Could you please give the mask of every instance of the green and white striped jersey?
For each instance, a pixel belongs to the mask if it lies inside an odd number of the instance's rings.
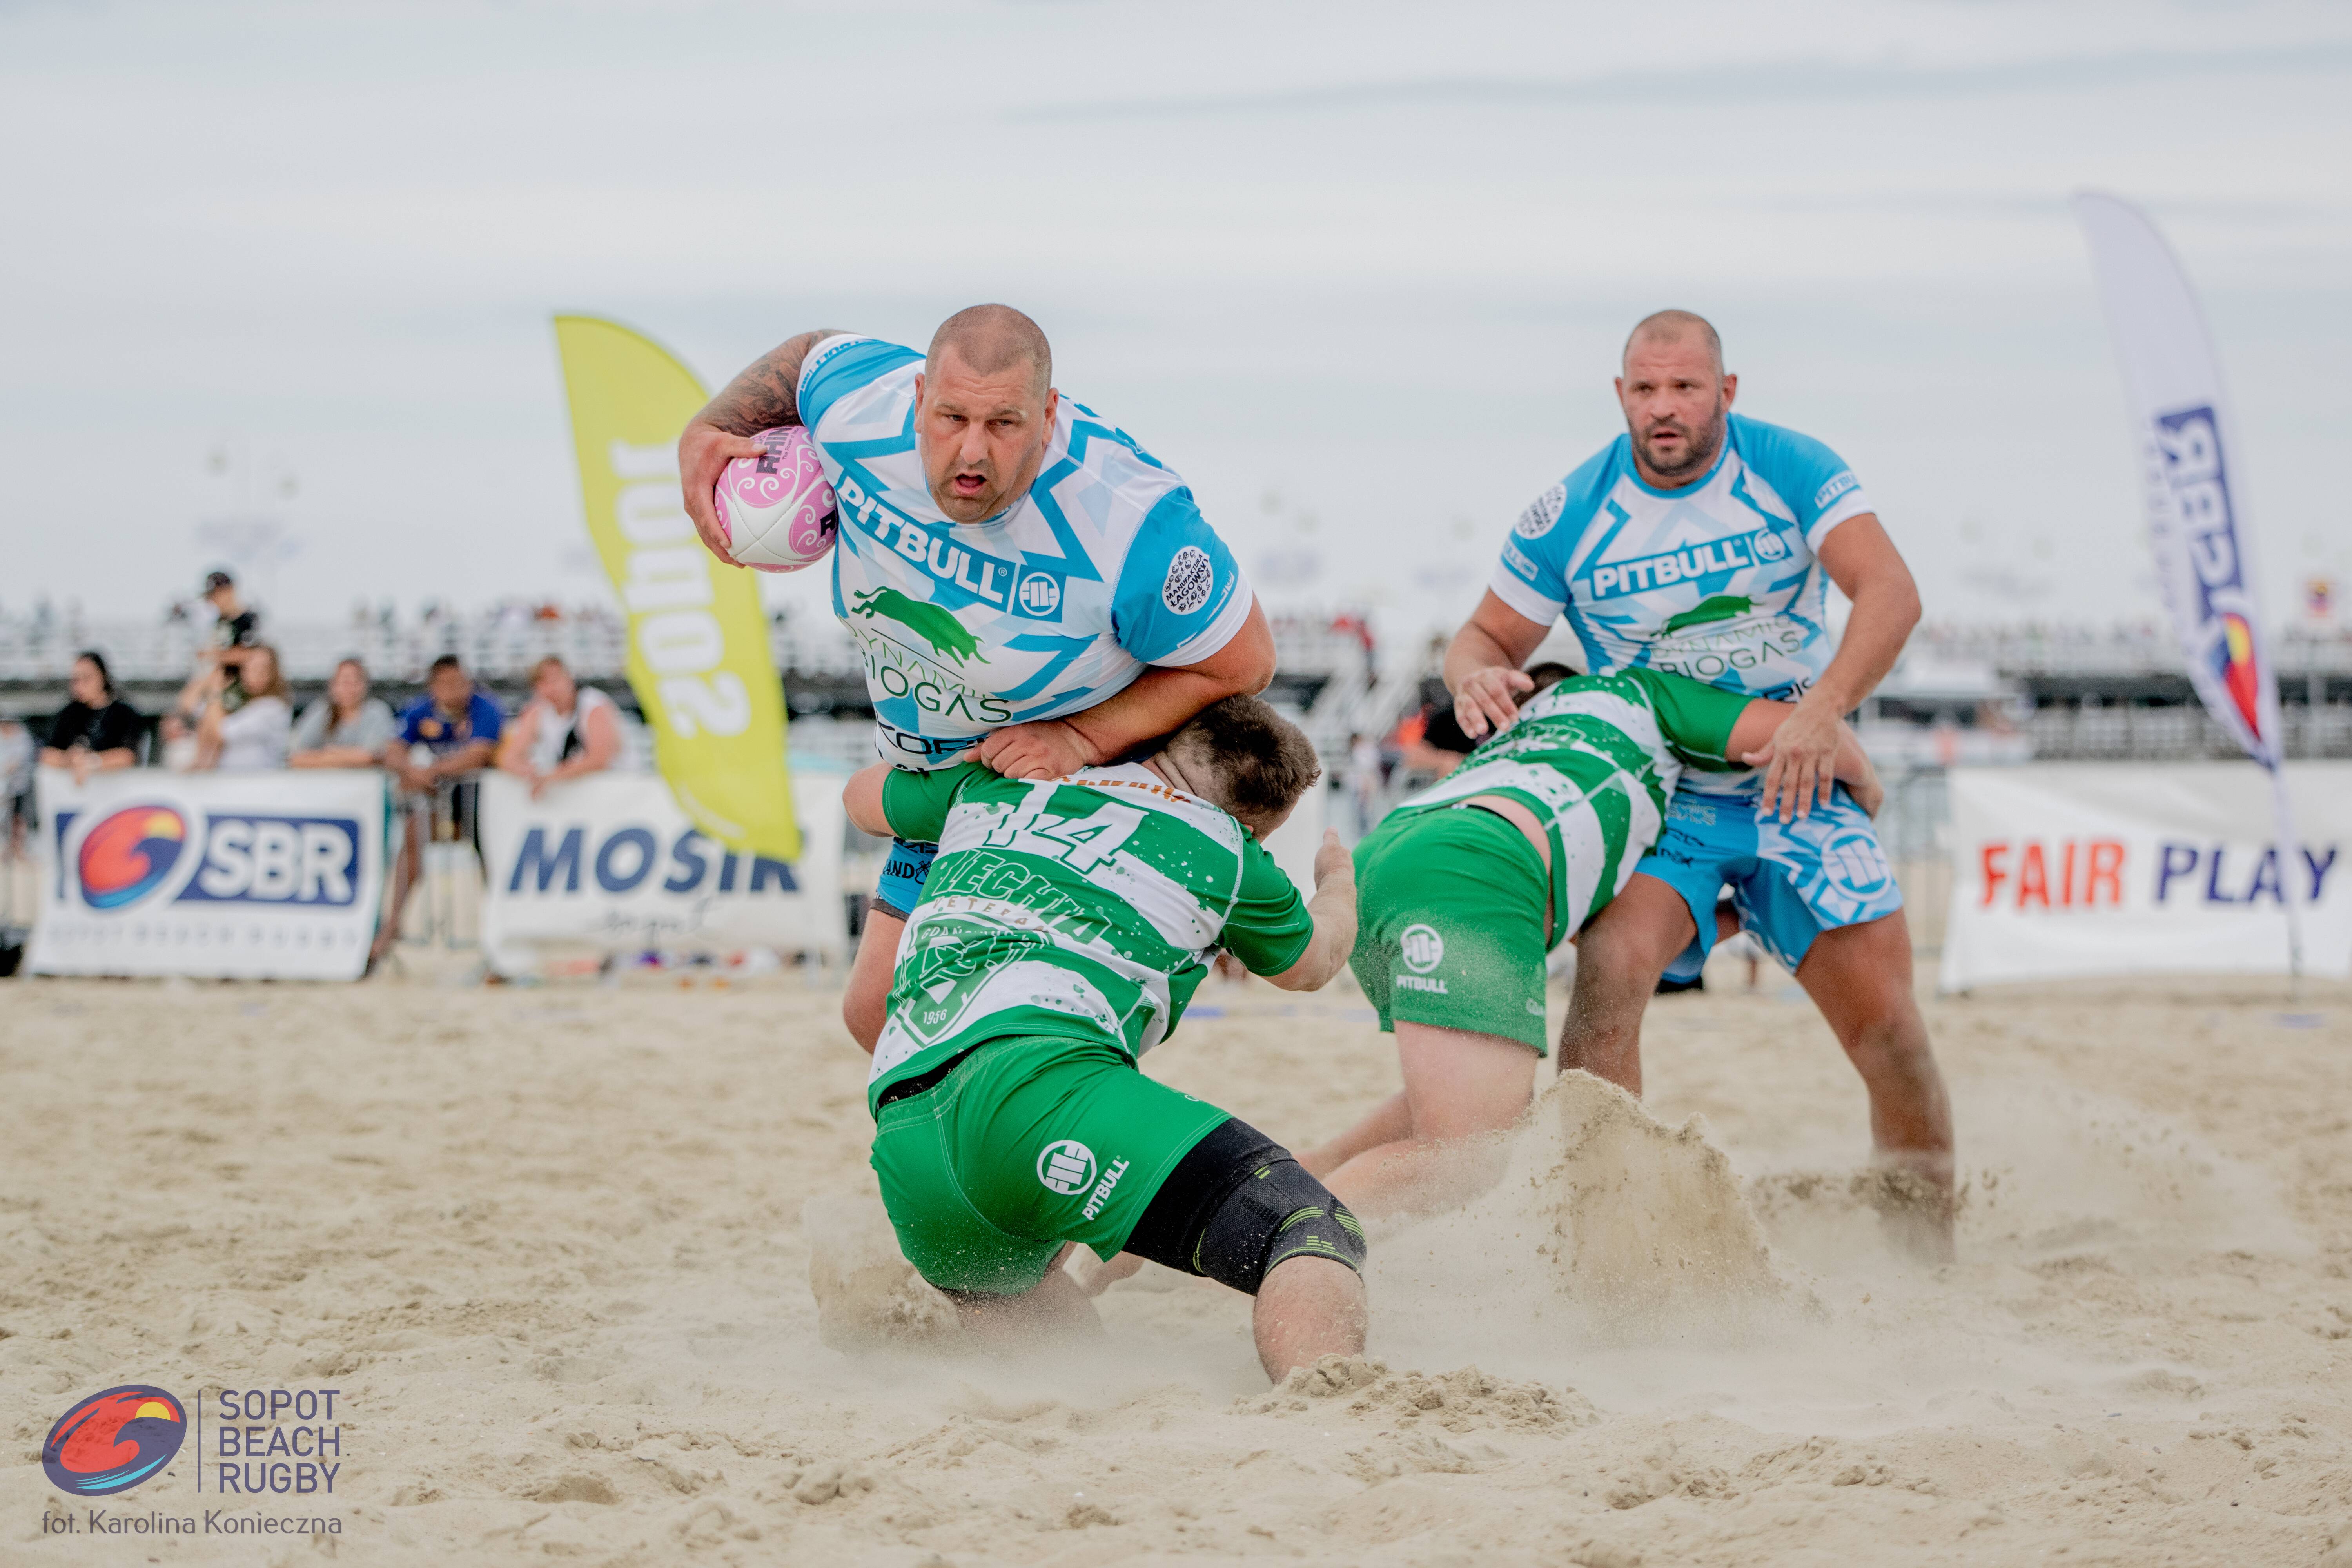
[[[988,1039],[1030,1034],[1106,1039],[1138,1057],[1171,1033],[1217,949],[1228,949],[1255,973],[1276,974],[1297,963],[1313,937],[1313,919],[1296,886],[1232,815],[1172,787],[1142,764],[1087,768],[1058,781],[1011,781],[972,763],[928,773],[892,771],[884,783],[883,811],[894,833],[940,846],[901,937],[888,1016],[874,1054],[868,1097]]]
[[[1616,895],[1657,837],[1667,802],[1686,766],[1717,773],[1738,768],[1724,756],[1733,730],[1752,697],[1678,676],[1639,668],[1609,675],[1566,679],[1528,701],[1512,726],[1486,738],[1447,778],[1398,805],[1400,815],[1444,807],[1483,795],[1500,795],[1523,804],[1545,826],[1549,840],[1553,945],[1576,932]]]

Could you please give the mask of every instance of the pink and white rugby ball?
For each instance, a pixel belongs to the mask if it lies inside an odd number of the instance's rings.
[[[740,564],[771,572],[795,572],[822,559],[835,545],[837,528],[835,498],[803,426],[793,426],[765,430],[754,437],[765,449],[759,458],[739,458],[729,462],[714,489],[715,513],[729,537],[729,555]]]

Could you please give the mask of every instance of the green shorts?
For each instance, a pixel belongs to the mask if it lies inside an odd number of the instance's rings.
[[[1546,918],[1549,881],[1538,852],[1514,823],[1477,807],[1439,807],[1390,816],[1355,850],[1360,927],[1350,967],[1387,1032],[1398,1019],[1428,1026],[1505,1037],[1546,1055]]]
[[[1042,1282],[1066,1242],[1081,1241],[1106,1260],[1118,1254],[1171,1170],[1204,1136],[1230,1119],[1226,1112],[1145,1077],[1121,1050],[1105,1042],[1048,1037],[1019,1037],[987,1042],[964,1058],[938,1084],[881,1106],[870,1158],[902,1252],[929,1282],[943,1289],[997,1295],[1020,1294]]]

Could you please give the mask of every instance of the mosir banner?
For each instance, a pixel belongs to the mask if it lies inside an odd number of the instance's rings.
[[[501,773],[483,779],[480,821],[487,877],[481,935],[494,968],[518,973],[535,963],[535,944],[556,943],[631,952],[650,949],[717,951],[761,946],[837,960],[846,951],[845,910],[841,889],[844,819],[838,778],[793,778],[793,807],[803,829],[803,855],[792,863],[729,850],[689,821],[657,775],[605,773],[551,787],[535,801],[523,783]]]
[[[2282,773],[2301,833],[2293,856],[2283,860],[2273,837],[2269,776],[2241,763],[2049,764],[1954,771],[1950,775],[1955,888],[1943,952],[1941,987],[1957,991],[1980,983],[2151,973],[2286,973],[2285,896],[2305,905],[2306,973],[2352,977],[2352,763],[2284,763]]]
[[[371,769],[179,774],[139,768],[98,773],[78,785],[68,771],[43,769],[37,784],[41,826],[36,844],[41,898],[28,957],[37,973],[351,980],[362,974],[380,912],[389,808],[386,776]]]

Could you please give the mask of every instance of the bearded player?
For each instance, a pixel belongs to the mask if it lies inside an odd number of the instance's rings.
[[[1538,500],[1517,521],[1488,592],[1448,649],[1445,672],[1464,730],[1475,737],[1511,725],[1528,679],[1518,668],[1564,614],[1594,674],[1640,668],[1677,673],[1738,692],[1794,701],[1763,770],[1686,776],[1635,876],[1584,933],[1559,1060],[1641,1092],[1640,1021],[1662,974],[1695,975],[1716,938],[1717,893],[1728,884],[1741,925],[1791,971],[1822,1013],[1865,1082],[1877,1157],[1923,1181],[1939,1198],[1913,1211],[1913,1241],[1927,1256],[1949,1256],[1953,1142],[1948,1102],[1913,992],[1913,958],[1899,893],[1868,818],[1832,776],[1842,720],[1890,669],[1919,613],[1915,583],[1849,468],[1828,447],[1807,437],[1729,412],[1738,390],[1712,326],[1687,311],[1660,311],[1630,334],[1616,385],[1629,431]],[[1843,638],[1833,644],[1823,617],[1829,581],[1853,604]],[[1812,805],[1801,820],[1784,809],[1793,801]]]
[[[686,507],[709,549],[730,560],[711,492],[729,460],[760,456],[755,433],[803,424],[837,500],[833,606],[858,643],[885,761],[918,772],[975,759],[1008,778],[1054,778],[1115,759],[1145,739],[1170,733],[1215,700],[1265,689],[1275,671],[1274,638],[1250,586],[1182,481],[1122,431],[1053,388],[1050,346],[1034,321],[1009,306],[982,304],[959,312],[938,328],[927,353],[830,328],[794,336],[744,371],[688,425],[677,449]],[[927,873],[934,846],[895,838],[844,1000],[845,1024],[869,1052],[882,1027],[897,943]]]

